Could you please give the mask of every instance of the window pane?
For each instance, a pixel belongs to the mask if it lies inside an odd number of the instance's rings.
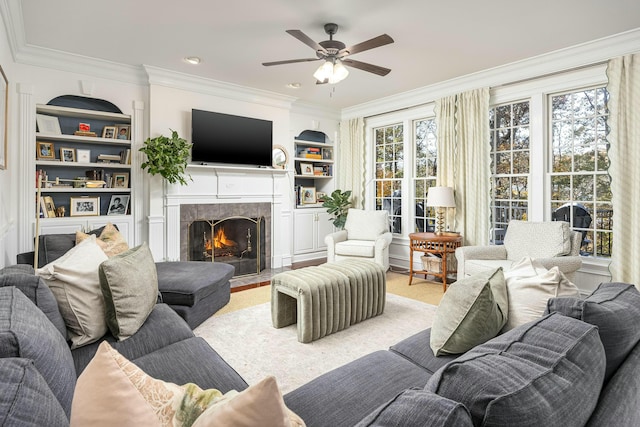
[[[426,208],[426,195],[429,188],[435,186],[436,180],[437,163],[436,124],[434,119],[423,119],[414,121],[414,146],[416,162],[413,180],[415,189],[414,200],[409,202],[414,206],[414,211],[410,213],[415,216],[415,225],[409,232],[418,232],[433,231],[435,222],[435,211],[430,208]]]
[[[394,225],[394,232],[401,232],[401,230],[395,228],[396,224],[399,227],[401,223],[401,188],[403,172],[403,125],[393,125],[374,129],[376,148],[376,158],[375,162],[376,174],[375,180],[376,196],[376,209],[381,210],[386,210],[389,212],[391,224]]]

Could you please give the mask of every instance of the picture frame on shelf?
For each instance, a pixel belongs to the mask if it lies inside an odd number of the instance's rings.
[[[122,124],[118,124],[120,125],[116,125],[117,130],[115,138],[121,140],[130,140],[130,125]]]
[[[327,197],[327,194],[324,192],[317,191],[316,194],[316,200],[319,204],[320,203],[324,202]]]
[[[316,194],[316,188],[314,187],[301,187],[301,203],[304,204],[313,204],[317,203]]]
[[[100,197],[70,197],[70,216],[98,216],[100,212]]]
[[[63,162],[76,162],[76,151],[74,148],[62,147],[60,149],[60,160]]]
[[[46,213],[46,217],[53,218],[57,217],[56,216],[56,208],[52,197],[50,196],[44,196],[43,195],[42,200],[44,203],[44,208]]]
[[[90,163],[90,156],[91,150],[87,149],[76,149],[76,159],[78,163]]]
[[[0,78],[0,155],[0,170],[3,170],[7,168],[8,144],[8,134],[7,130],[8,118],[8,80],[1,66],[0,67],[0,73],[2,78]]]
[[[117,127],[115,126],[104,126],[102,134],[102,138],[112,139],[116,138],[117,131]]]
[[[323,176],[324,170],[323,171],[323,166],[314,166],[314,176]]]
[[[128,188],[129,178],[129,173],[125,172],[119,172],[117,173],[113,173],[113,183],[112,187],[115,188]]]
[[[302,163],[301,161],[300,165],[300,169],[301,175],[307,175],[312,176],[314,175],[313,164],[311,163]]]
[[[59,122],[58,117],[41,114],[36,114],[36,120],[38,131],[40,134],[58,135],[62,134]]]
[[[109,206],[107,211],[107,215],[126,215],[130,199],[130,195],[112,195],[110,201]]]
[[[51,142],[36,141],[36,158],[39,160],[55,160],[55,155],[54,144]]]
[[[325,160],[333,160],[333,148],[322,148],[322,159]]]

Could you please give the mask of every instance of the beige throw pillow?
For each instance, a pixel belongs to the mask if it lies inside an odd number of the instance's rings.
[[[506,323],[508,310],[507,293],[502,268],[487,270],[462,279],[449,286],[438,307],[431,330],[430,345],[433,352],[436,356],[447,354],[460,354],[495,337]]]
[[[113,224],[109,222],[105,226],[97,240],[97,243],[102,249],[108,257],[111,257],[121,253],[129,249],[127,242]],[[76,244],[78,244],[89,237],[91,235],[78,231],[76,233]]]
[[[147,244],[143,244],[106,260],[99,266],[99,274],[100,284],[105,301],[107,326],[113,335],[120,340],[124,340],[138,331],[153,309],[157,301],[158,289],[158,283],[156,267],[152,254]]]
[[[103,336],[108,331],[105,316],[105,306],[98,274],[99,265],[108,258],[96,242],[96,236],[91,236],[71,249],[61,257],[37,270],[36,274],[42,277],[51,290],[55,297],[72,343],[71,348],[76,348],[94,342]]]
[[[501,332],[505,332],[518,326],[540,318],[546,310],[547,302],[550,298],[562,296],[579,296],[579,289],[565,277],[558,267],[548,270],[538,261],[530,257],[524,257],[512,266],[510,270],[504,273],[509,303],[508,320]]]

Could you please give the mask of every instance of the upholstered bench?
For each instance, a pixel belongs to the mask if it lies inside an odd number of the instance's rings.
[[[228,303],[230,299],[230,280],[234,274],[235,268],[231,265],[223,263],[199,262],[192,261],[188,262],[156,262],[158,277],[158,287],[163,302],[167,304],[179,314],[189,325],[193,329]]]
[[[337,262],[283,272],[273,276],[271,283],[271,304],[272,324],[276,329],[297,323],[298,342],[307,343],[347,328],[351,325],[383,313],[386,299],[386,275],[383,267],[371,261],[357,260],[345,260]]]

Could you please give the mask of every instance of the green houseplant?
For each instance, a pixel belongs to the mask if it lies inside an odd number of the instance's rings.
[[[351,197],[352,191],[350,190],[343,192],[339,189],[337,189],[331,193],[331,195],[326,197],[322,206],[326,208],[328,213],[334,216],[332,221],[335,227],[339,229],[343,229],[347,218],[348,210],[351,205]]]
[[[142,169],[146,169],[152,175],[159,174],[171,184],[179,183],[182,185],[187,185],[185,174],[191,180],[191,176],[184,171],[188,165],[189,151],[192,145],[183,138],[179,137],[177,132],[170,129],[172,133],[171,137],[167,137],[163,135],[153,138],[149,138],[144,142],[144,146],[138,150],[146,154],[147,160],[141,164]]]

